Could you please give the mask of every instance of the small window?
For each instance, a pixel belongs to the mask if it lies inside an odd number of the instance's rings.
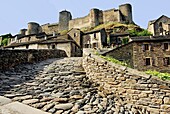
[[[164,43],[164,48],[162,49],[167,50],[168,50],[169,46],[169,44],[168,43]]]
[[[52,45],[52,49],[55,49],[55,45]]]
[[[30,41],[31,37],[30,38],[29,36],[28,41]]]
[[[145,65],[147,66],[151,65],[151,59],[150,58],[146,58],[145,61]]]
[[[164,60],[164,66],[170,65],[170,57],[165,57]]]
[[[77,33],[74,33],[74,37],[77,37]]]
[[[26,49],[30,48],[29,47],[29,45],[26,45]]]
[[[93,43],[93,48],[97,48],[98,47],[97,43]]]
[[[159,25],[159,27],[162,27],[162,22],[160,22]]]
[[[84,44],[85,48],[90,48],[90,44],[85,44],[85,46]]]
[[[96,38],[96,33],[94,33],[94,38]]]
[[[149,44],[144,44],[144,50],[149,50]]]
[[[73,51],[77,52],[77,47],[75,45],[75,50]]]

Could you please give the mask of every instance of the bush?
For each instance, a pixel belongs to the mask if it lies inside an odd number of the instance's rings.
[[[127,44],[129,42],[129,38],[123,38],[122,41],[123,44]]]
[[[153,70],[155,71],[149,70],[144,73],[154,76],[156,76],[163,80],[170,80],[170,74],[168,73],[163,73]]]
[[[4,38],[2,41],[2,46],[6,46],[8,43],[8,38]]]
[[[133,30],[129,30],[130,36],[134,37],[135,36],[151,36],[153,34],[151,33],[146,30],[139,31]]]

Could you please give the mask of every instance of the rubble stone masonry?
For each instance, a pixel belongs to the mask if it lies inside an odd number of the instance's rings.
[[[44,60],[49,58],[53,58],[66,57],[66,55],[65,51],[59,50],[0,50],[0,70],[2,70],[7,69],[20,64],[27,63],[32,63]]]
[[[121,110],[125,110],[128,112],[136,114],[168,114],[170,111],[170,82],[168,81],[164,81],[156,77],[147,75],[145,73],[129,68],[112,63],[105,60],[96,55],[86,56],[89,54],[84,54],[83,65],[88,77],[89,78],[95,83],[99,85],[99,90],[103,91],[103,95],[107,97],[110,93],[111,94],[115,96],[114,103],[115,101],[116,111],[114,111],[120,114]]]

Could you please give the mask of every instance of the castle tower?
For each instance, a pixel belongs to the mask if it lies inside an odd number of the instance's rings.
[[[132,8],[131,4],[122,4],[124,5],[120,5],[119,8],[120,11],[123,17],[122,16],[122,20],[129,23],[133,23],[132,10]]]
[[[72,18],[72,16],[70,12],[65,10],[66,11],[61,11],[59,14],[59,31],[68,30],[69,28],[69,22]]]
[[[39,24],[34,22],[29,22],[28,25],[27,34],[25,35],[36,34],[37,34],[41,32],[41,28]]]
[[[21,35],[26,35],[26,33],[27,29],[21,29],[20,32]]]
[[[90,12],[90,25],[91,27],[95,27],[95,26],[99,25],[100,14],[99,16],[100,12],[100,10],[98,9],[91,9]]]

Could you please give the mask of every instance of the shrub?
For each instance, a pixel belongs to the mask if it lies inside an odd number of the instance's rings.
[[[123,44],[127,44],[129,42],[129,38],[123,38],[122,41]]]
[[[5,46],[8,44],[8,38],[4,38],[2,41],[2,45]]]
[[[134,30],[129,30],[130,36],[134,37],[135,36],[151,36],[153,34],[147,31],[148,30],[137,31],[133,29]]]

